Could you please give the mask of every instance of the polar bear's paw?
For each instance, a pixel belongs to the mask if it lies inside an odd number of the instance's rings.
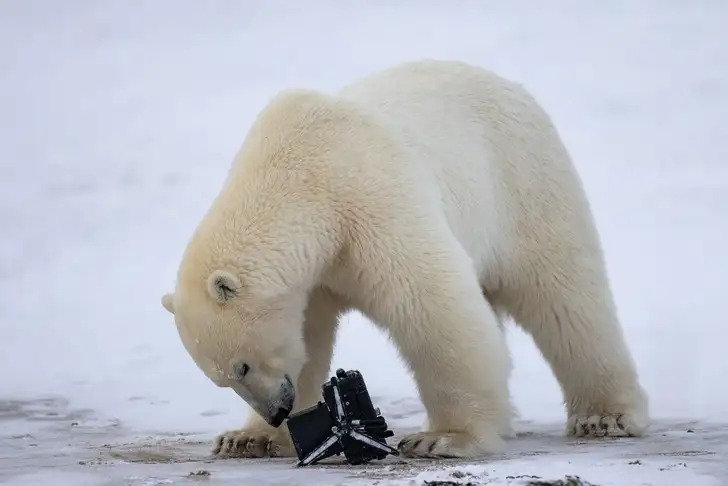
[[[276,430],[274,433],[257,430],[240,429],[242,430],[233,430],[224,432],[217,437],[212,451],[214,455],[226,457],[260,458],[265,457],[289,457],[295,455],[295,451],[292,442]]]
[[[398,449],[404,457],[418,458],[471,458],[486,454],[503,452],[503,440],[496,436],[484,439],[480,439],[468,433],[446,432],[427,431],[408,435],[399,442]]]
[[[639,420],[632,414],[624,413],[626,414],[608,414],[581,416],[579,415],[571,416],[567,422],[566,431],[566,436],[577,437],[639,437],[643,435],[647,427],[646,424]]]

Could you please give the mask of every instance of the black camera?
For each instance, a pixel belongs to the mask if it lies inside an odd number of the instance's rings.
[[[299,459],[298,466],[310,465],[333,455],[339,455],[343,452],[348,463],[352,465],[364,464],[374,459],[384,459],[388,454],[399,455],[398,450],[388,445],[385,439],[393,435],[385,420],[373,405],[361,373],[355,370],[347,371],[338,368],[335,376],[322,386],[324,401],[289,416],[287,420],[288,428]]]

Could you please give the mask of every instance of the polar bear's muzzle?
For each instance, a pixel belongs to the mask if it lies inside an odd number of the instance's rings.
[[[269,424],[274,427],[279,427],[292,411],[296,394],[294,385],[287,374],[276,385],[269,389],[255,390],[257,393],[242,384],[232,384],[231,388],[244,400]]]
[[[283,382],[279,387],[277,396],[272,396],[268,402],[268,417],[264,417],[268,423],[274,427],[279,427],[288,416],[292,410],[295,398],[295,388],[287,374],[285,375]]]

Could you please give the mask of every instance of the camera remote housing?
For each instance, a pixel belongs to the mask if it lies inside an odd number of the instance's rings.
[[[299,459],[298,467],[309,465],[331,456],[343,453],[348,463],[352,465],[364,464],[374,459],[384,459],[388,454],[399,455],[398,450],[388,445],[385,438],[393,436],[379,410],[374,407],[360,371],[338,369],[330,381],[322,385],[323,399],[313,406],[291,415],[287,420],[288,428]]]

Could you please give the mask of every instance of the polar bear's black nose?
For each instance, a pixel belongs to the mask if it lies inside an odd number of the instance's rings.
[[[290,413],[290,409],[279,408],[277,412],[272,416],[270,424],[274,427],[279,427],[287,417]]]

